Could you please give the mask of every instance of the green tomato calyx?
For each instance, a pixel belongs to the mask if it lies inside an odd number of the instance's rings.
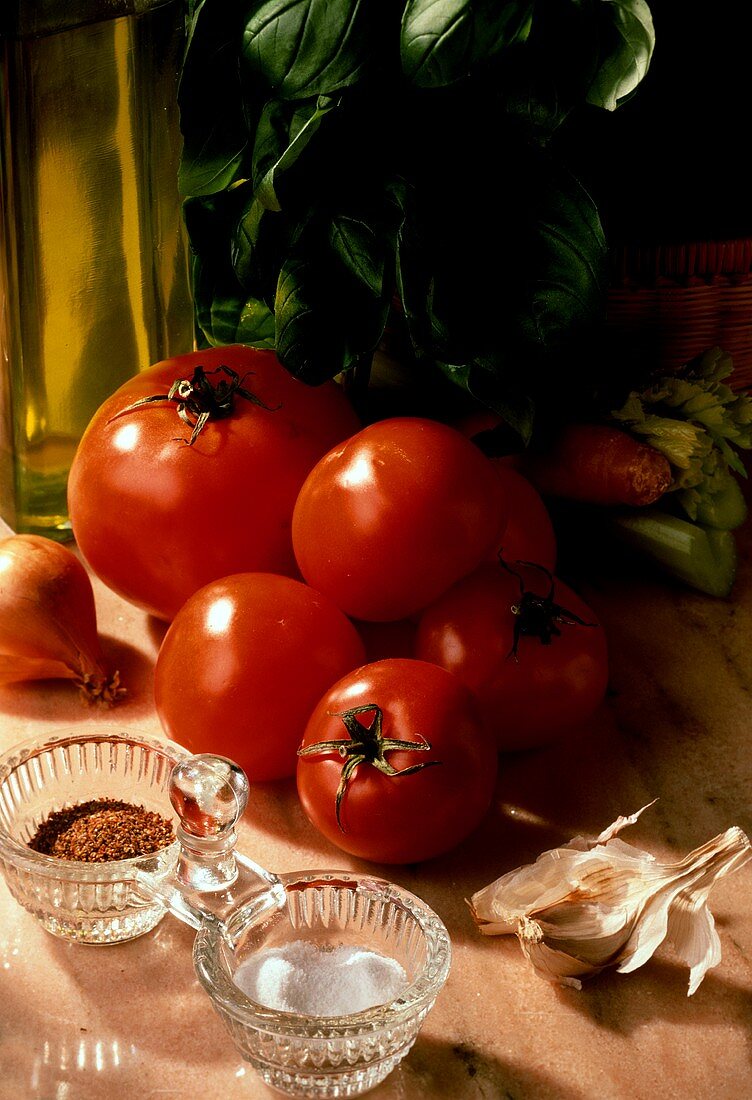
[[[597,623],[587,622],[578,615],[555,602],[555,579],[549,570],[543,566],[532,562],[520,561],[515,564],[536,568],[548,577],[550,584],[548,593],[542,596],[526,588],[522,577],[499,556],[500,565],[519,580],[520,596],[518,600],[510,609],[515,618],[512,648],[507,656],[519,660],[518,653],[519,641],[522,636],[538,637],[542,645],[550,645],[554,637],[562,636],[559,625],[597,627]]]
[[[339,754],[344,761],[335,800],[335,809],[337,824],[342,832],[346,831],[341,820],[341,807],[350,782],[359,764],[369,764],[385,775],[395,777],[405,776],[442,762],[437,760],[426,761],[398,770],[386,759],[385,754],[392,751],[411,751],[420,752],[431,751],[431,745],[421,734],[418,742],[385,737],[383,731],[383,710],[376,704],[368,703],[331,716],[340,717],[349,737],[321,741],[298,749],[298,756],[303,758],[333,753]],[[371,725],[365,725],[358,716],[367,713],[373,714]]]
[[[109,422],[140,408],[156,403],[175,402],[179,418],[192,430],[189,439],[179,437],[175,440],[192,446],[209,420],[228,417],[234,412],[234,399],[237,395],[268,411],[276,411],[280,406],[269,406],[244,386],[246,379],[253,372],[248,372],[241,378],[235,370],[223,365],[207,373],[199,364],[190,378],[176,379],[172,384],[167,394],[152,395],[138,400],[116,414]],[[219,374],[227,376],[212,384],[208,377]]]

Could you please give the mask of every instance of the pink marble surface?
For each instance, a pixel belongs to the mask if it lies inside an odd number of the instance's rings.
[[[717,884],[711,901],[723,947],[723,960],[691,999],[686,998],[687,972],[665,951],[634,975],[607,974],[593,980],[580,992],[555,988],[533,976],[513,938],[483,938],[475,932],[464,899],[489,881],[577,833],[596,833],[617,816],[660,798],[625,838],[670,861],[734,823],[749,831],[752,766],[752,566],[744,561],[733,600],[717,601],[654,583],[608,582],[584,590],[608,629],[612,653],[612,694],[595,719],[568,744],[503,762],[494,806],[479,831],[452,854],[416,867],[377,869],[422,897],[443,917],[453,939],[454,959],[450,978],[408,1058],[372,1095],[375,1100],[591,1100],[636,1100],[640,1098],[737,1100],[752,1094],[752,866]],[[103,948],[81,947],[53,938],[13,902],[4,884],[0,884],[0,1100],[124,1100],[131,1098],[262,1100],[273,1095],[239,1058],[192,972],[191,931],[169,917],[153,933],[129,944]],[[96,595],[105,646],[131,688],[128,701],[112,712],[82,709],[67,685],[28,685],[0,690],[0,750],[39,732],[79,724],[161,733],[151,700],[152,668],[162,628],[97,584]],[[274,871],[319,867],[362,868],[367,865],[336,850],[318,836],[303,816],[290,781],[255,787],[240,833],[241,848]]]

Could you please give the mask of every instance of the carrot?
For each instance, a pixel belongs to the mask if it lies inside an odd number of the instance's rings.
[[[543,494],[599,505],[647,505],[656,501],[672,484],[672,472],[668,460],[657,450],[610,426],[591,424],[573,424],[566,427],[545,452],[531,452],[525,458],[522,471]]]

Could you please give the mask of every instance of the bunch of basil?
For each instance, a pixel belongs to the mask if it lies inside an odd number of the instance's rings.
[[[197,323],[207,343],[274,346],[286,367],[305,382],[319,383],[371,357],[395,304],[406,322],[416,371],[438,367],[529,436],[532,421],[531,379],[590,323],[602,306],[605,245],[597,212],[586,190],[554,156],[552,138],[574,107],[586,102],[611,110],[632,93],[647,70],[655,40],[650,12],[644,0],[201,0],[192,6],[179,94],[184,145],[180,178],[192,255]]]

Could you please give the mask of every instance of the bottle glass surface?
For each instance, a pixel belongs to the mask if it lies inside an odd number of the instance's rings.
[[[176,93],[184,26],[182,0],[82,0],[78,3],[21,1],[12,12],[0,16],[0,513],[13,529],[69,538],[66,502],[67,473],[80,436],[97,407],[127,378],[162,358],[193,348],[193,320],[177,176],[180,142]]]

